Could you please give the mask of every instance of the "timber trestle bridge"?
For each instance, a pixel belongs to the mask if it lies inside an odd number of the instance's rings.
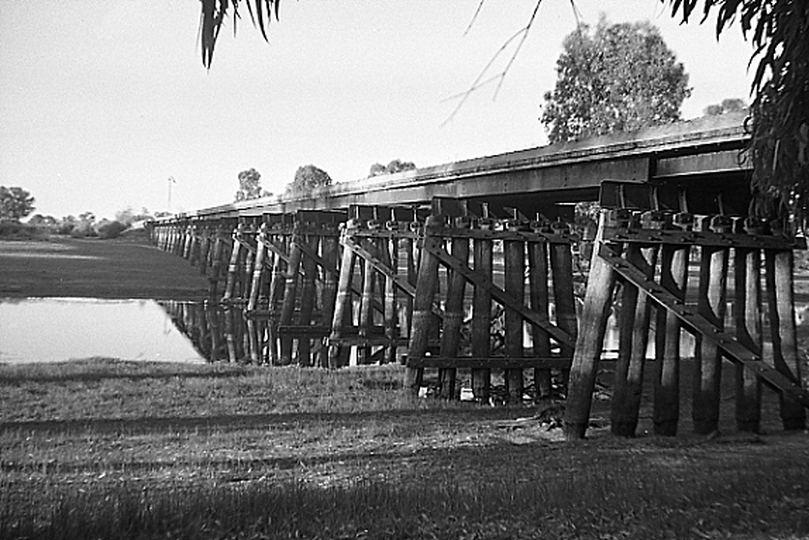
[[[320,188],[307,198],[288,200],[257,199],[164,218],[152,223],[152,239],[160,248],[186,258],[208,277],[213,299],[238,307],[249,325],[251,360],[267,364],[329,367],[392,363],[405,364],[405,390],[457,400],[463,391],[482,403],[497,397],[510,404],[566,395],[565,427],[568,438],[584,437],[597,378],[606,361],[612,366],[611,430],[628,437],[636,432],[643,392],[651,393],[655,433],[674,436],[680,421],[680,402],[690,400],[691,420],[696,433],[718,430],[722,376],[733,378],[737,429],[756,432],[761,428],[762,386],[779,392],[784,429],[805,429],[809,394],[802,385],[794,305],[793,250],[806,246],[787,226],[750,215],[749,165],[742,157],[747,138],[739,116],[727,115],[626,134],[493,156]],[[576,203],[599,202],[589,221],[574,210]],[[618,335],[615,354],[605,355],[607,329]],[[686,366],[693,375],[691,385],[680,384]]]

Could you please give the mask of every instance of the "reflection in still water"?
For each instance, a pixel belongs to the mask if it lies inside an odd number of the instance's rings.
[[[194,302],[139,300],[111,300],[64,298],[0,299],[0,363],[52,362],[95,357],[117,358],[127,360],[187,362],[221,361],[260,364],[279,364],[279,329],[266,317],[248,317],[243,309],[206,301]],[[313,335],[309,341],[311,358],[291,358],[293,362],[305,365],[326,365],[325,336]],[[617,322],[610,320],[605,337],[603,359],[615,359],[619,345]],[[799,338],[807,333],[806,314],[809,308],[802,304],[796,307]],[[694,337],[684,330],[680,339],[684,357],[694,356]],[[654,359],[654,340],[650,339],[647,358]]]
[[[271,328],[267,319],[246,318],[242,309],[225,306],[216,303],[204,302],[159,301],[160,306],[165,310],[178,330],[186,335],[200,355],[209,361],[249,362],[256,364],[268,363],[271,356],[270,343],[274,341],[270,339]]]

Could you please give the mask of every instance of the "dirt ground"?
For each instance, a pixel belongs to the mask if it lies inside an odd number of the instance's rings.
[[[184,259],[161,251],[149,243],[145,236],[137,235],[106,240],[96,239],[80,239],[53,236],[41,241],[0,241],[0,298],[41,297],[86,297],[116,299],[153,299],[198,300],[207,296],[208,280]]]

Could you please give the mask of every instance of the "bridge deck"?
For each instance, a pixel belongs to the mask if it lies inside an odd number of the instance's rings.
[[[434,197],[451,197],[485,201],[518,208],[528,216],[539,210],[552,217],[559,214],[560,204],[597,199],[599,186],[606,180],[628,182],[681,184],[699,181],[706,195],[694,204],[708,204],[706,211],[715,212],[714,195],[720,191],[737,193],[734,200],[723,200],[725,208],[746,207],[749,165],[739,158],[749,137],[744,131],[742,115],[729,114],[651,128],[631,133],[621,133],[570,143],[552,145],[466,160],[387,175],[336,184],[315,190],[308,198],[266,198],[186,212],[181,217],[207,219],[259,216],[264,213],[289,213],[303,209],[319,210],[346,209],[352,204],[371,205],[425,205]],[[729,189],[728,183],[737,183],[746,189]]]

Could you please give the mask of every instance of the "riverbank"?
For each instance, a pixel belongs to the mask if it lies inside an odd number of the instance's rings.
[[[149,243],[144,234],[134,234],[112,239],[77,239],[64,236],[46,236],[40,240],[0,241],[0,298],[43,297],[66,297],[195,300],[205,298],[208,290],[208,280],[184,259],[161,251]]]

